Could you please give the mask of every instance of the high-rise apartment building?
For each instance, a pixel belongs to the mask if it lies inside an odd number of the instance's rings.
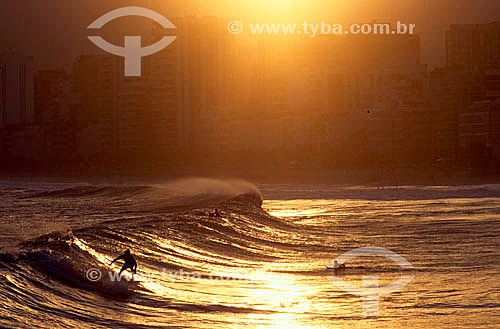
[[[235,89],[238,83],[235,66],[237,59],[235,52],[234,36],[227,32],[227,20],[214,17],[187,16],[171,20],[178,29],[163,30],[156,27],[153,33],[154,37],[162,36],[168,33],[177,35],[177,39],[165,50],[151,57],[153,92],[153,107],[155,111],[161,108],[167,110],[165,120],[178,131],[176,135],[178,145],[187,151],[196,150],[203,150],[207,144],[212,144],[216,135],[217,124],[214,120],[213,110],[233,104],[236,98]]]
[[[0,54],[0,128],[4,127],[15,126],[20,127],[34,123],[34,93],[33,70],[33,58],[14,52],[8,51]]]
[[[493,22],[488,24],[467,24],[451,25],[450,29],[446,32],[446,58],[448,67],[462,67],[471,70],[476,70],[482,67],[492,65],[500,65],[500,22]]]

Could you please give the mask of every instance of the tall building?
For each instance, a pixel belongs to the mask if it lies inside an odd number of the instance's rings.
[[[79,136],[78,142],[79,152],[83,158],[98,161],[112,160],[117,154],[117,126],[116,122],[117,102],[117,87],[115,75],[118,70],[117,58],[112,56],[104,55],[86,55],[78,57],[77,61],[73,65],[73,71],[72,75],[73,83],[73,89],[78,98],[77,121]]]
[[[465,110],[459,115],[459,123],[458,146],[460,158],[472,169],[480,170],[487,169],[489,160],[494,160],[494,168],[498,171],[500,160],[500,98],[494,101],[489,100],[474,102]]]
[[[0,165],[11,166],[16,169],[18,164],[23,163],[32,163],[32,160],[38,158],[41,153],[41,133],[39,128],[35,126],[34,99],[33,64],[33,58],[11,51],[0,53]]]
[[[469,24],[451,25],[450,29],[446,32],[446,45],[447,67],[462,67],[471,70],[476,70],[486,66],[500,64],[500,21],[487,24]]]
[[[43,155],[47,158],[61,163],[65,160],[73,160],[72,156],[76,154],[76,129],[75,105],[72,97],[71,82],[69,74],[60,68],[55,70],[39,70],[35,76],[35,116],[37,124],[41,126],[43,130],[43,143],[44,148]]]
[[[49,121],[55,116],[61,117],[65,117],[69,116],[69,97],[71,90],[71,83],[69,74],[62,69],[56,69],[54,70],[40,70],[36,73],[34,81],[35,83],[34,94],[35,120],[37,123],[41,123]]]
[[[214,109],[228,106],[234,102],[235,98],[234,88],[236,87],[235,64],[237,57],[235,53],[234,36],[227,32],[227,20],[214,17],[187,16],[171,20],[177,28],[168,32],[179,36],[166,50],[151,56],[152,82],[155,86],[153,93],[153,107],[155,111],[161,108],[166,110],[165,118],[176,131],[177,145],[188,151],[204,151],[207,146],[215,143],[217,125],[212,114]],[[163,36],[167,31],[156,27],[153,32],[154,37]]]
[[[79,140],[80,152],[84,158],[114,160],[123,159],[140,162],[155,160],[166,160],[180,148],[181,130],[178,114],[178,101],[175,47],[175,43],[160,53],[142,59],[142,75],[138,77],[125,77],[123,58],[109,55],[100,55],[80,56],[73,68],[73,84],[75,91],[79,96],[78,124],[81,132]]]
[[[495,68],[487,68],[482,72],[483,76],[483,88],[482,92],[484,93],[484,98],[487,99],[494,100],[500,97],[500,65]]]
[[[5,52],[0,54],[0,128],[12,126],[22,127],[34,123],[34,93],[33,70],[33,58],[14,52]]]
[[[167,148],[171,154],[175,154],[184,147],[188,139],[185,133],[183,107],[181,106],[182,100],[181,66],[178,60],[183,56],[180,54],[179,39],[179,37],[165,49],[157,53],[150,57],[150,66],[151,102],[152,136],[153,140]],[[159,30],[158,26],[154,25],[153,30],[153,37],[162,37],[165,35],[177,35],[179,31],[171,29],[165,30]]]

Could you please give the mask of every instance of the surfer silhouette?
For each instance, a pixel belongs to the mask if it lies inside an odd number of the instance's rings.
[[[336,259],[334,262],[334,264],[333,268],[336,269],[340,269],[345,268],[345,264],[343,264],[339,263]]]
[[[124,264],[121,269],[119,273],[120,276],[122,272],[127,269],[130,269],[133,274],[137,273],[136,272],[137,267],[137,263],[134,257],[131,253],[129,249],[127,249],[124,253],[113,260],[110,265],[117,261],[121,259],[123,259],[125,263]]]
[[[210,213],[210,216],[213,217],[222,217],[221,213],[220,213],[219,209],[216,208],[214,211],[215,212]]]
[[[345,264],[341,263],[343,264],[340,263],[336,260],[334,260],[334,263],[326,266],[327,269],[331,269],[338,270],[343,269],[345,268]]]

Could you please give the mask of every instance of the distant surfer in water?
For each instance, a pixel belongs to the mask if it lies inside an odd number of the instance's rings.
[[[127,269],[130,269],[133,274],[137,273],[136,272],[137,267],[137,263],[134,257],[131,253],[129,249],[127,249],[124,253],[124,254],[119,256],[115,259],[112,261],[110,265],[117,261],[121,259],[123,259],[125,262],[121,269],[119,273],[120,276],[122,272]]]
[[[340,264],[336,259],[334,262],[334,269],[340,269],[345,268],[345,264]]]
[[[221,213],[220,213],[219,209],[216,208],[214,211],[215,212],[210,213],[210,216],[213,217],[222,217]]]
[[[328,268],[326,269],[331,269],[338,270],[343,269],[345,268],[345,264],[342,264],[337,261],[337,260],[334,260],[334,263],[326,266]]]

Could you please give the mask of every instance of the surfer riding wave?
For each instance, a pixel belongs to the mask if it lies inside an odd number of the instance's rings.
[[[119,273],[120,276],[123,271],[130,269],[133,275],[134,273],[135,275],[137,268],[137,263],[133,255],[131,254],[130,249],[127,249],[124,253],[113,260],[110,265],[111,265],[122,258],[125,262],[121,269]]]

